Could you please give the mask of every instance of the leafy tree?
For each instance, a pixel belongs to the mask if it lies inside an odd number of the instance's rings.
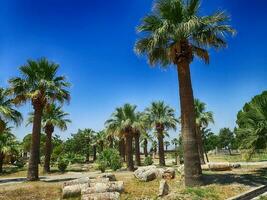
[[[240,148],[249,150],[248,154],[250,158],[257,150],[261,149],[265,149],[267,146],[267,95],[267,91],[264,91],[263,93],[254,97],[250,102],[245,104],[242,110],[238,113],[236,122],[238,126],[236,130],[237,138],[240,144]]]
[[[94,132],[92,129],[88,129],[80,130],[80,128],[76,134],[72,134],[70,138],[65,142],[64,148],[64,152],[67,153],[72,153],[80,155],[85,155],[86,161],[86,162],[90,162],[89,161],[90,154],[92,150],[91,148],[93,145],[93,138]]]
[[[22,116],[21,113],[16,110],[13,106],[12,99],[8,98],[8,91],[2,88],[0,88],[0,134],[4,131],[6,130],[6,126],[7,122],[12,122],[16,125],[18,125],[20,124],[22,120]]]
[[[231,154],[231,149],[234,143],[235,138],[234,136],[234,132],[232,131],[228,128],[222,128],[221,130],[220,128],[219,135],[219,147],[222,148],[228,149],[230,156]]]
[[[205,164],[204,154],[204,150],[202,134],[201,130],[209,125],[209,123],[214,123],[213,113],[209,111],[206,111],[206,104],[202,102],[198,99],[195,99],[194,104],[195,108],[196,120],[196,131],[198,147],[198,150],[200,158],[201,164]]]
[[[214,150],[215,148],[219,146],[219,141],[220,143],[219,136],[214,133],[209,130],[211,129],[207,129],[207,131],[205,131],[204,136],[204,142],[205,150],[208,151]]]
[[[164,132],[167,132],[167,130],[172,129],[176,130],[176,125],[178,121],[175,117],[175,111],[170,107],[160,100],[159,102],[152,102],[152,103],[149,108],[148,107],[145,111],[146,117],[150,125],[150,126],[154,128],[156,132],[156,136],[158,140],[159,156],[159,163],[161,166],[165,166],[164,144]]]
[[[65,76],[57,76],[57,73],[59,66],[58,64],[51,62],[44,58],[42,58],[36,61],[34,60],[28,60],[27,63],[19,68],[22,77],[16,77],[9,80],[10,87],[9,92],[14,95],[14,103],[19,105],[30,101],[33,107],[34,111],[34,117],[33,121],[31,149],[29,162],[28,167],[28,172],[27,179],[30,181],[35,181],[39,179],[38,172],[39,153],[40,145],[40,140],[41,124],[43,111],[47,105],[52,103],[58,101],[62,103],[69,100],[70,98],[69,92],[65,89],[70,85],[66,80]]]
[[[116,108],[115,112],[112,115],[111,119],[107,120],[105,124],[109,132],[113,133],[113,135],[114,135],[121,138],[121,137],[125,138],[126,142],[126,149],[127,167],[129,171],[133,171],[134,169],[133,157],[132,146],[132,142],[134,134],[134,130],[138,128],[139,124],[140,123],[135,123],[137,122],[136,107],[135,105],[126,104],[122,107]]]
[[[227,46],[225,36],[229,34],[233,35],[235,32],[227,23],[230,17],[224,12],[220,12],[207,16],[200,16],[199,12],[200,4],[200,0],[190,0],[186,1],[180,0],[157,0],[154,4],[152,12],[144,17],[141,24],[137,29],[141,33],[143,33],[141,38],[136,42],[135,49],[138,54],[147,56],[150,65],[154,66],[158,64],[165,68],[172,64],[176,65],[179,78],[182,132],[184,145],[185,169],[185,185],[190,186],[199,185],[201,182],[201,175],[202,173],[198,154],[197,141],[195,131],[195,123],[194,100],[190,74],[190,64],[193,60],[195,56],[209,63],[209,54],[207,48],[212,47],[219,49]]]
[[[5,124],[5,128],[0,135],[0,173],[4,172],[3,171],[3,166],[4,158],[9,154],[15,152],[13,151],[17,151],[18,145],[19,144],[15,137],[11,132],[11,127],[9,127],[6,125]]]
[[[31,144],[32,138],[32,134],[28,134],[25,136],[24,137],[22,141],[22,147],[24,152],[30,152],[31,150]],[[42,157],[45,153],[45,147],[46,135],[42,133],[41,132],[40,141],[40,157]],[[37,161],[40,162],[40,161],[41,160]]]
[[[44,172],[50,172],[50,164],[52,149],[52,135],[54,131],[55,128],[59,128],[61,131],[65,131],[67,128],[67,124],[72,122],[70,120],[66,118],[69,114],[64,112],[61,106],[58,106],[54,104],[51,104],[46,107],[43,112],[42,123],[43,128],[46,135],[45,155],[44,168]],[[28,120],[28,124],[33,123],[34,115],[34,113],[30,113],[29,119]]]

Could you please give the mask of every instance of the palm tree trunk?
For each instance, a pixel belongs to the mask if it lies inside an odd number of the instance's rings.
[[[121,158],[123,161],[123,162],[127,161],[125,159],[125,142],[124,138],[121,138],[119,141],[119,151]]]
[[[140,137],[140,135],[137,131],[137,133],[135,133],[135,161],[137,166],[141,166],[140,153],[140,145],[139,141]]]
[[[33,102],[34,111],[34,115],[32,132],[31,145],[29,162],[28,167],[28,172],[27,177],[28,181],[37,181],[39,178],[39,173],[38,166],[40,158],[40,139],[41,125],[41,121],[42,117],[43,107],[40,103],[36,102]]]
[[[198,150],[201,164],[205,164],[204,151],[203,142],[201,133],[200,126],[197,126],[196,124],[196,133],[198,146]]]
[[[1,152],[0,155],[0,173],[4,172],[3,171],[3,166],[4,158],[5,156],[3,152]]]
[[[54,130],[54,127],[52,125],[48,125],[45,127],[46,139],[45,154],[44,171],[46,173],[50,172],[50,164],[52,148],[52,134]]]
[[[127,132],[126,135],[126,155],[127,167],[129,171],[134,171],[133,155],[132,150],[132,136],[131,132]]]
[[[177,68],[179,80],[180,103],[181,111],[181,121],[183,141],[184,156],[185,176],[185,186],[195,186],[201,184],[201,177],[202,173],[200,161],[198,152],[195,126],[196,118],[195,120],[194,100],[190,72],[189,59],[183,58],[176,63],[178,63]],[[188,44],[183,44],[188,48]]]
[[[159,165],[161,166],[165,166],[165,160],[164,147],[163,134],[163,130],[161,129],[157,129],[158,135],[158,144],[159,160]]]
[[[144,150],[144,153],[145,157],[148,157],[147,142],[148,144],[147,139],[144,139],[144,148],[143,146]]]
[[[95,144],[93,147],[93,161],[96,161],[97,157],[96,155],[97,147]]]

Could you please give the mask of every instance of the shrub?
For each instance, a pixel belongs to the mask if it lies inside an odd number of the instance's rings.
[[[153,164],[153,160],[151,156],[149,156],[144,159],[144,164],[145,166],[152,165]]]
[[[122,166],[122,164],[120,156],[118,151],[114,149],[105,149],[99,156],[98,160],[98,164],[102,165],[101,166],[105,165],[105,166],[110,168],[115,171],[121,168]]]
[[[97,163],[97,169],[101,171],[103,173],[104,173],[107,167],[107,163],[104,161],[98,160]]]
[[[66,169],[69,163],[69,161],[65,159],[63,159],[62,158],[58,160],[58,169],[62,172],[64,172]]]

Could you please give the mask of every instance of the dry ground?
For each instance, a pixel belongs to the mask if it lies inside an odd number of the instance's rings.
[[[174,180],[169,181],[170,188],[172,192],[175,192],[177,199],[186,200],[223,200],[241,193],[253,187],[266,183],[267,173],[267,169],[261,168],[247,168],[226,172],[204,172],[204,178],[205,186],[194,188],[184,188],[181,177],[177,176]],[[0,200],[41,200],[53,200],[60,199],[61,195],[61,183],[52,183],[36,182],[34,183],[25,183],[2,186],[0,188]],[[141,199],[156,199],[159,186],[159,180],[155,180],[147,183],[137,181],[130,172],[116,172],[117,179],[125,182],[125,191],[122,195],[122,200]]]

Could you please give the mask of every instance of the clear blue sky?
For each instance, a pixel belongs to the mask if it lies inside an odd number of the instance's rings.
[[[144,58],[138,58],[133,51],[133,46],[137,36],[134,28],[139,24],[141,18],[151,10],[152,0],[119,0],[113,1],[99,0],[0,0],[0,85],[5,87],[9,78],[18,74],[18,67],[23,64],[29,58],[38,58],[43,56],[60,64],[60,73],[65,74],[73,85],[71,89],[72,99],[70,105],[65,107],[66,111],[70,113],[73,122],[65,133],[56,132],[65,139],[79,128],[92,128],[96,130],[102,129],[104,121],[110,116],[116,106],[120,106],[126,102],[137,104],[140,110],[147,106],[152,100],[163,100],[175,108],[178,116],[179,108],[177,74],[173,67],[165,71],[158,68],[151,69]],[[267,88],[267,42],[266,38],[267,32],[267,0],[202,0],[201,13],[207,14],[220,9],[225,9],[232,15],[232,25],[237,29],[238,35],[234,38],[229,40],[229,47],[219,52],[211,51],[211,62],[208,67],[196,59],[191,65],[194,91],[196,97],[207,103],[209,109],[215,113],[215,125],[211,127],[215,131],[223,127],[235,127],[236,112],[241,109],[244,103]],[[16,135],[21,138],[32,129],[23,125],[16,130]],[[27,119],[27,114],[32,108],[29,104],[19,108]],[[172,137],[179,133],[171,133]]]

